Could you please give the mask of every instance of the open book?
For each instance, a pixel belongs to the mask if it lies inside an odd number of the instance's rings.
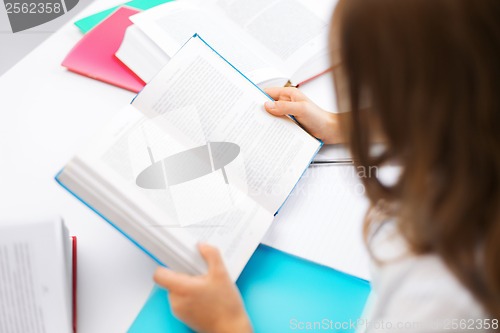
[[[284,86],[288,81],[295,85],[321,74],[329,69],[328,32],[328,24],[335,0],[267,0],[263,1],[233,0],[183,0],[163,4],[131,17],[134,25],[128,28],[123,42],[115,55],[143,80],[147,83],[163,67],[189,37],[197,32],[212,43],[210,44],[221,53],[254,82],[261,87]]]
[[[0,332],[76,332],[76,238],[69,236],[68,231],[60,217],[38,221],[0,221]]]
[[[270,116],[262,106],[270,98],[215,51],[196,34],[183,47],[127,107],[119,112],[112,122],[101,131],[87,147],[67,164],[57,178],[62,185],[103,216],[158,261],[180,271],[196,274],[205,272],[206,267],[196,248],[196,242],[203,241],[215,245],[220,249],[230,275],[235,281],[259,243],[280,208],[321,146],[321,142],[308,134],[290,118]]]

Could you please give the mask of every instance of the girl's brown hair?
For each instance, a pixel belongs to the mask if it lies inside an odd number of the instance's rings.
[[[500,318],[500,0],[348,0],[341,3],[340,16],[340,48],[351,111],[349,126],[351,148],[359,167],[380,166],[393,160],[402,166],[402,173],[396,184],[385,185],[376,177],[362,179],[372,206],[384,201],[392,209],[391,214],[399,230],[415,254],[435,253],[441,257],[450,269],[493,317]],[[386,141],[386,151],[381,155],[373,156],[369,151],[376,127]],[[367,220],[367,227],[372,226],[375,221]],[[370,108],[363,108],[368,100]]]

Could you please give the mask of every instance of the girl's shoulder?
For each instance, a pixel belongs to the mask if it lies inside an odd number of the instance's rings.
[[[382,231],[372,243],[373,253],[378,260],[372,263],[372,294],[367,314],[371,321],[378,322],[383,321],[390,322],[395,326],[392,330],[387,327],[375,329],[373,325],[369,332],[393,332],[397,331],[410,332],[424,332],[457,331],[470,332],[473,327],[475,331],[487,332],[487,316],[481,306],[448,268],[439,256],[433,254],[423,255],[414,255],[408,250],[404,241],[390,225]],[[397,324],[404,327],[396,328]]]

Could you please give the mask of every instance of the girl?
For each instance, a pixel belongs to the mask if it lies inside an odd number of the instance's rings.
[[[362,179],[372,206],[366,217],[365,237],[374,261],[372,302],[368,310],[369,320],[391,322],[395,332],[397,322],[414,323],[406,331],[421,332],[458,330],[469,331],[498,330],[500,315],[500,89],[500,0],[341,0],[337,7],[331,33],[333,55],[340,54],[343,65],[336,75],[342,74],[348,105],[351,111],[341,115],[332,115],[316,106],[295,88],[278,88],[266,90],[277,102],[266,103],[265,109],[275,116],[292,115],[313,135],[328,143],[348,141],[359,167],[381,166],[396,162],[401,168],[400,178],[393,184],[385,184],[375,177]],[[156,282],[168,289],[172,309],[176,315],[194,329],[201,332],[251,332],[252,328],[237,290],[230,281],[217,250],[207,245],[200,245],[199,249],[210,269],[206,276],[189,276],[159,268],[154,277]],[[386,149],[382,154],[372,155],[369,147],[375,138],[383,140]],[[389,331],[371,327],[371,331]],[[338,62],[334,55],[333,64]]]

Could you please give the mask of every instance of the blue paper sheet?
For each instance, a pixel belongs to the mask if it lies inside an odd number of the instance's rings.
[[[331,328],[319,327],[307,331],[355,332],[353,328],[341,329],[335,329],[335,325],[355,321],[360,317],[370,290],[369,283],[326,267],[315,264],[262,245],[260,245],[247,265],[237,282],[253,325],[255,332],[279,332],[300,331],[299,325],[318,322]],[[166,290],[155,287],[142,310],[129,330],[129,333],[160,333],[173,332],[177,333],[192,332],[172,315],[169,307]]]

